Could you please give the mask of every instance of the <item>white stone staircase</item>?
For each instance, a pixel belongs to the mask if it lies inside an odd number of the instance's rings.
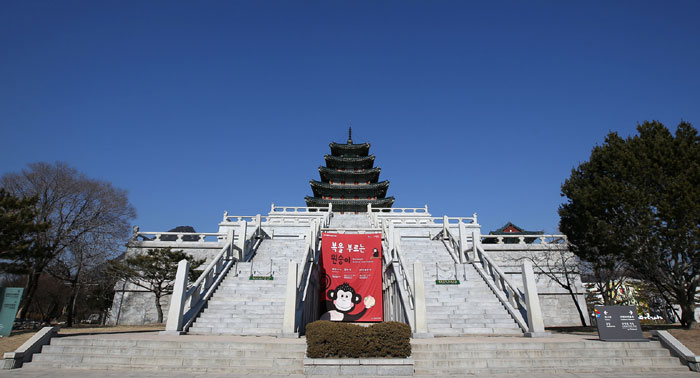
[[[663,348],[658,341],[644,342],[622,342],[608,343],[597,340],[559,340],[555,337],[541,342],[535,339],[498,337],[448,338],[445,342],[434,339],[412,340],[412,353],[415,363],[415,376],[484,376],[513,374],[508,376],[529,376],[543,374],[549,377],[564,374],[568,377],[580,373],[614,373],[618,376],[632,377],[644,372],[662,373],[665,377],[678,376],[684,372],[688,375],[689,369],[681,364],[678,358],[671,356],[669,351]]]
[[[420,260],[423,264],[428,332],[436,336],[455,336],[477,334],[499,334],[522,335],[522,331],[512,317],[471,264],[456,264],[441,240],[433,240],[426,238],[402,238],[400,249],[403,261],[408,264],[407,269],[413,277],[413,262]],[[436,279],[445,280],[460,280],[460,285],[436,285]]]
[[[109,370],[170,371],[182,373],[224,373],[274,375],[303,374],[303,358],[306,347],[304,340],[296,339],[281,339],[265,337],[195,336],[164,336],[151,333],[125,334],[55,337],[51,340],[50,345],[44,346],[40,354],[34,354],[32,362],[25,364],[21,371],[43,369],[67,368],[74,369]]]
[[[282,238],[263,240],[252,262],[239,263],[232,268],[209,300],[206,308],[202,311],[189,330],[188,334],[223,335],[278,335],[282,333],[288,263],[290,259],[296,261],[301,259],[304,246],[304,239],[291,239]],[[250,280],[250,276],[272,276],[274,280]]]
[[[334,213],[333,217],[330,222],[330,228],[348,228],[352,229],[363,228],[370,228],[369,219],[366,214],[344,214]]]

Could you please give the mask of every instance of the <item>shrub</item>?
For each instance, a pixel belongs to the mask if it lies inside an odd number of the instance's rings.
[[[403,323],[395,322],[376,323],[368,327],[345,323],[326,321],[317,321],[307,325],[306,331],[307,345],[307,355],[311,358],[332,358],[347,357],[351,358],[370,357],[393,357],[404,358],[411,355],[411,347],[410,342],[411,330],[409,326]]]

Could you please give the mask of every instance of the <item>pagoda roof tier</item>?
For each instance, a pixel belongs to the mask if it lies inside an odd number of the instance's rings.
[[[311,187],[315,197],[332,196],[330,197],[337,198],[345,197],[350,199],[357,197],[361,198],[365,197],[374,197],[381,198],[385,197],[389,185],[389,181],[383,181],[378,183],[368,184],[349,185],[331,184],[313,180],[310,181]]]
[[[345,181],[349,183],[355,182],[364,183],[368,182],[373,183],[378,181],[381,169],[377,167],[368,169],[359,170],[359,171],[350,170],[338,171],[340,170],[324,167],[319,167],[319,171],[322,182],[340,182]]]
[[[329,204],[333,204],[333,212],[366,212],[368,204],[371,204],[373,208],[390,208],[395,200],[394,197],[390,197],[374,200],[358,199],[360,200],[335,200],[337,199],[330,200],[314,197],[305,196],[305,199],[308,207],[328,207]]]
[[[331,154],[334,156],[359,157],[368,156],[370,147],[370,143],[356,144],[349,143],[347,144],[342,144],[331,142],[329,145],[331,149]]]
[[[368,169],[373,167],[375,156],[371,155],[362,157],[341,157],[329,155],[325,155],[326,166],[329,168],[358,169]]]

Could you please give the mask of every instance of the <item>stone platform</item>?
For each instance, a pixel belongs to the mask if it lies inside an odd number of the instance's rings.
[[[210,336],[200,335],[166,336],[151,332],[57,337],[21,369],[0,372],[0,376],[33,377],[147,377],[219,376],[223,377],[246,376],[304,376],[305,338],[294,339],[265,336]],[[656,341],[636,343],[620,343],[602,342],[589,335],[556,334],[546,339],[534,339],[512,336],[489,337],[483,336],[445,337],[412,340],[414,376],[537,376],[586,377],[700,377],[697,373],[691,372]],[[378,369],[375,374],[391,375],[390,369]]]

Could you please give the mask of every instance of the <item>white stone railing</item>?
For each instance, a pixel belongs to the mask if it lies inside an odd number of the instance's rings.
[[[526,299],[524,293],[514,285],[496,263],[484,252],[482,248],[477,246],[477,254],[475,257],[474,266],[478,272],[490,287],[504,306],[515,320],[519,327],[525,332],[529,331],[528,326],[524,319],[523,314],[527,315],[527,308]]]
[[[328,225],[332,216],[332,212],[328,210],[332,207],[280,207],[272,204],[271,210],[268,215],[243,216],[235,215],[229,215],[228,212],[224,212],[223,223],[240,223],[244,222],[249,223],[257,227],[286,225],[293,226],[300,226],[305,227],[311,225],[311,219],[321,219],[321,223],[324,227]]]
[[[517,241],[517,243],[511,243],[514,244],[565,244],[569,242],[565,234],[519,234],[517,235],[481,235],[482,243],[489,244],[511,244],[505,241]]]
[[[381,226],[381,231],[384,243],[383,247],[384,251],[384,255],[393,267],[396,278],[399,283],[400,292],[405,300],[403,301],[407,319],[410,319],[410,323],[415,332],[415,305],[416,301],[411,281],[400,251],[400,234],[394,230],[393,224],[384,222]]]
[[[324,219],[311,219],[311,224],[306,232],[305,239],[304,253],[300,264],[295,261],[289,261],[288,266],[288,274],[286,286],[285,304],[283,320],[283,335],[298,335],[298,330],[306,325],[299,324],[303,319],[303,312],[312,308],[316,308],[315,303],[310,306],[305,305],[309,299],[307,296],[311,282],[314,263],[319,246],[319,237],[321,234],[321,226]],[[298,309],[302,312],[297,316]],[[317,295],[313,300],[318,300]]]
[[[425,217],[430,217],[430,213],[428,213],[428,206],[426,205],[422,208],[373,208],[370,203],[367,206],[367,213],[371,227],[379,227],[380,218],[386,218],[390,217],[393,219],[397,219],[397,223],[406,222],[409,224],[424,224],[429,223],[424,220]],[[422,220],[414,220],[417,218]],[[409,218],[407,219],[400,219],[402,218]]]
[[[270,215],[275,214],[296,214],[294,215],[303,214],[318,215],[318,213],[328,213],[332,212],[332,203],[327,207],[304,207],[282,206],[276,206],[273,202],[271,205]]]
[[[227,236],[225,245],[213,260],[207,266],[192,286],[188,288],[188,279],[190,267],[187,259],[179,262],[167,320],[165,334],[181,334],[187,331],[195,319],[226,274],[235,263],[234,253],[233,232],[232,229]]]
[[[181,243],[185,242],[214,243],[218,243],[220,239],[227,235],[223,233],[200,233],[196,232],[192,233],[188,232],[142,232],[135,228],[131,238],[132,241],[136,241],[144,243],[155,242],[170,242]],[[164,236],[174,236],[176,240],[162,240]],[[207,237],[213,237],[217,239],[216,241],[207,241]]]
[[[426,205],[422,208],[394,208],[396,207],[388,208],[374,208],[368,203],[368,213],[392,214],[393,215],[412,215],[421,214],[429,216],[431,215],[428,212],[428,206]]]
[[[407,215],[395,216],[392,214],[373,213],[369,214],[370,224],[376,227],[380,223],[384,221],[399,225],[404,225],[409,226],[413,225],[428,226],[443,226],[443,228],[457,226],[460,224],[477,224],[477,215],[475,214],[471,217],[451,217],[445,216],[441,217],[423,216],[413,216]]]

